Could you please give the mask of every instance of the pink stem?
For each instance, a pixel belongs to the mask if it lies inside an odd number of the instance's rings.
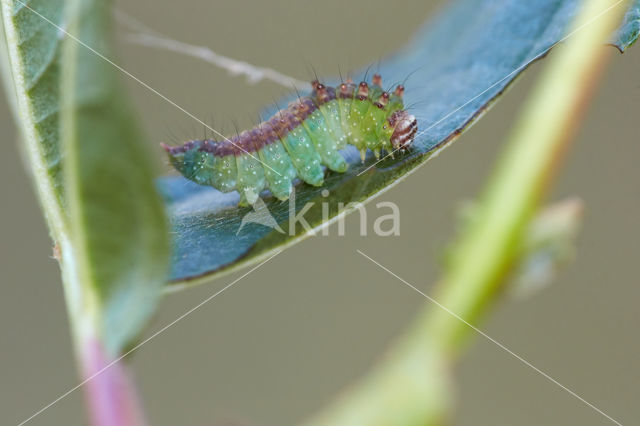
[[[81,354],[81,370],[83,378],[86,382],[83,386],[92,426],[141,426],[146,424],[142,408],[133,382],[122,360],[116,362],[105,354],[104,347],[98,339],[90,338],[82,342]]]

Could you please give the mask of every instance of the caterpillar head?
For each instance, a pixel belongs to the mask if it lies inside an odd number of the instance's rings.
[[[403,150],[409,147],[413,141],[416,135],[418,129],[416,117],[404,110],[400,110],[395,112],[389,117],[388,122],[389,128],[394,130],[390,137],[390,141],[394,150]]]

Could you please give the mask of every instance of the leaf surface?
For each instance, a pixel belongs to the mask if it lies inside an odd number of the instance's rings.
[[[237,208],[238,194],[223,194],[211,188],[199,186],[181,177],[164,177],[158,183],[169,209],[173,230],[173,252],[171,266],[171,281],[175,284],[194,282],[256,262],[283,246],[292,244],[308,235],[308,229],[289,219],[305,209],[304,218],[312,229],[336,219],[342,206],[365,202],[389,188],[452,142],[472,123],[481,116],[527,66],[544,55],[565,36],[567,26],[577,12],[580,2],[576,0],[541,0],[526,2],[515,0],[496,0],[479,2],[472,0],[457,0],[450,4],[416,35],[408,47],[380,64],[380,72],[387,83],[403,81],[411,72],[405,96],[407,105],[416,103],[411,111],[418,117],[419,133],[411,152],[376,163],[371,155],[363,166],[354,150],[347,151],[350,167],[345,174],[329,173],[323,188],[314,188],[303,184],[296,187],[295,206],[268,197],[264,199],[266,207],[254,212],[251,208]],[[633,43],[638,36],[640,1],[635,0],[612,42],[622,51]],[[248,223],[239,231],[244,216],[252,211],[255,217],[267,218],[270,213],[284,232],[256,223]],[[322,203],[328,205],[329,216],[323,214]],[[323,190],[329,190],[329,197],[323,197]]]

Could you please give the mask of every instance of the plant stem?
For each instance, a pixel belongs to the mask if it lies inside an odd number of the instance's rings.
[[[574,34],[564,45],[560,45],[508,139],[507,147],[479,202],[477,214],[472,224],[455,246],[450,264],[443,277],[443,285],[439,288],[437,300],[469,322],[475,321],[485,310],[514,263],[517,250],[527,227],[536,212],[568,145],[612,50],[601,46],[618,24],[625,8],[624,2],[600,16],[612,3],[606,0],[588,0],[569,34]],[[444,310],[430,310],[426,320],[430,323],[429,334],[447,351],[456,351],[461,340],[471,329]]]
[[[121,362],[116,362],[106,356],[104,348],[100,341],[94,337],[83,340],[79,357],[81,364],[82,377],[86,380],[85,393],[92,426],[138,426],[146,424],[137,393],[125,365]]]
[[[154,174],[140,143],[141,137],[117,79],[117,72],[108,61],[111,3],[98,0],[50,0],[42,2],[22,0],[1,0],[0,53],[5,81],[14,111],[22,130],[24,144],[42,208],[55,244],[55,251],[62,270],[64,290],[77,360],[93,424],[97,426],[131,426],[145,424],[138,399],[124,365],[114,362],[127,344],[137,335],[154,308],[164,283],[169,246],[164,209],[153,180]]]
[[[391,424],[414,425],[442,424],[449,401],[443,370],[458,354],[474,323],[488,309],[517,259],[519,246],[566,148],[609,53],[601,45],[611,34],[626,8],[625,1],[603,13],[612,3],[607,0],[587,0],[574,25],[572,35],[556,52],[508,140],[507,148],[478,203],[478,209],[472,222],[454,246],[452,256],[434,299],[446,308],[428,306],[383,362],[341,400],[309,423],[315,425],[370,425]]]
[[[133,379],[123,359],[119,358],[117,354],[110,353],[105,347],[99,333],[99,316],[96,310],[96,301],[90,302],[94,295],[78,282],[77,269],[73,263],[76,258],[73,254],[72,244],[63,239],[60,243],[62,249],[60,263],[63,277],[65,297],[78,367],[91,426],[142,426],[146,424],[144,413]]]

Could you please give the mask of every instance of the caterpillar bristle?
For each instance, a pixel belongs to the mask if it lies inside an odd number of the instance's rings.
[[[369,92],[369,88],[368,84],[364,81],[360,83],[358,87],[358,91],[357,95],[360,100],[364,100],[368,98]]]
[[[315,97],[317,101],[321,104],[323,104],[329,101],[333,98],[335,98],[335,90],[332,88],[331,93],[324,84],[319,83],[315,86],[314,93]]]
[[[354,88],[353,83],[348,82],[346,83],[341,84],[340,89],[340,98],[345,99],[351,98],[353,95]]]

